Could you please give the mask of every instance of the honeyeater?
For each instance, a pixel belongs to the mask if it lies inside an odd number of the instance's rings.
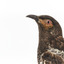
[[[28,15],[26,16],[35,20],[38,26],[39,32],[39,41],[38,48],[37,52],[38,64],[64,64],[64,39],[62,34],[62,30],[58,22],[57,23],[57,19],[56,21],[53,17],[46,15],[37,16],[35,15]]]

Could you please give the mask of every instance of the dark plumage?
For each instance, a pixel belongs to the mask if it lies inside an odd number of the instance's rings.
[[[29,15],[26,17],[29,17],[33,19],[37,22],[39,30],[39,39],[38,52],[38,64],[64,64],[64,40],[62,34],[62,30],[58,22],[53,18],[49,16],[45,15],[39,16],[33,15]]]

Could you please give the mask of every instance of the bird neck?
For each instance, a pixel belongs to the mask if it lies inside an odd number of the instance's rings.
[[[51,39],[54,39],[58,37],[58,36],[62,36],[62,32],[61,28],[57,29],[58,28],[52,28],[54,29],[47,31],[49,30],[46,30],[42,27],[40,25],[38,26],[39,28],[39,43],[42,42],[50,42]],[[51,35],[51,33],[52,33],[52,34]]]

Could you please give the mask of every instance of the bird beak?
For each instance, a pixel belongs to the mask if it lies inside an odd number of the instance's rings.
[[[34,19],[37,23],[39,20],[38,16],[34,15],[28,15],[25,17],[27,17]]]

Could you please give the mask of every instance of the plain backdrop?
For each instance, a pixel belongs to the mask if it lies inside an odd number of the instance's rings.
[[[39,39],[38,35],[39,37],[38,27],[35,21],[31,19],[26,17],[26,15],[32,14],[39,15],[49,15],[55,18],[60,24],[62,28],[64,34],[64,0],[0,0],[0,64],[37,64],[37,50]]]

